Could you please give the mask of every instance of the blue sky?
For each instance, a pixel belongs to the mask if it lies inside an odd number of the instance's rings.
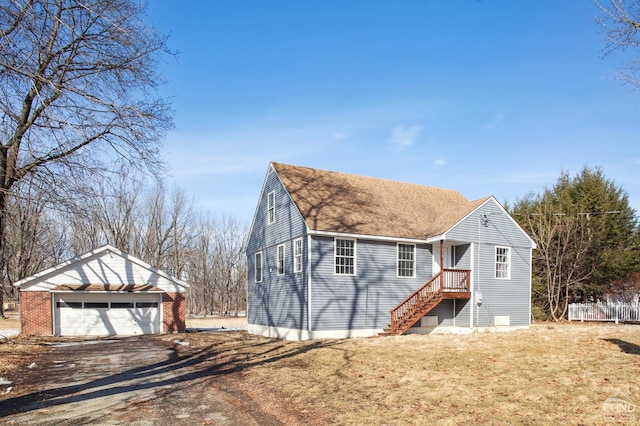
[[[620,55],[603,57],[603,36],[594,20],[598,9],[588,0],[420,0],[264,1],[222,0],[185,2],[154,0],[149,4],[148,19],[159,31],[170,35],[169,47],[180,52],[178,60],[168,59],[160,66],[167,83],[160,92],[173,98],[176,129],[165,138],[163,153],[171,171],[170,183],[183,188],[205,209],[250,223],[269,162],[274,161],[454,189],[470,200],[490,195],[509,203],[553,184],[563,169],[575,174],[584,166],[599,167],[628,192],[633,209],[640,210],[640,92],[630,91],[613,78],[617,66],[625,59]]]

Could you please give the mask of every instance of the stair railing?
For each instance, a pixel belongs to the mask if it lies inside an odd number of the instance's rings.
[[[397,305],[390,311],[391,315],[391,330],[396,330],[403,320],[414,314],[421,306],[423,300],[427,298],[431,294],[438,292],[440,289],[442,272],[439,272],[422,286]]]
[[[397,305],[390,311],[391,315],[391,330],[398,330],[402,323],[419,311],[428,300],[438,296],[440,292],[468,292],[470,287],[470,270],[443,269],[429,280],[422,286]]]

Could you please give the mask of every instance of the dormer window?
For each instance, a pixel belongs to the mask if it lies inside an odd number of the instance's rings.
[[[267,220],[268,224],[274,223],[275,221],[275,191],[270,191],[272,192],[268,193],[267,200]]]

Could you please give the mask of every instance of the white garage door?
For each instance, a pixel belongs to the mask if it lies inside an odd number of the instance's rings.
[[[136,293],[118,294],[86,294],[56,294],[55,299],[55,321],[56,335],[67,336],[74,336],[87,335],[94,336],[152,334],[160,332],[160,306],[161,294],[140,294]]]

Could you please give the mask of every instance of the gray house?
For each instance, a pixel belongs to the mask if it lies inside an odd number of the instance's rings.
[[[248,328],[250,333],[288,339],[337,338],[439,331],[462,332],[478,328],[501,327],[526,327],[530,326],[531,256],[534,243],[493,196],[469,202],[457,191],[276,163],[270,163],[252,224],[247,248],[248,266]]]

